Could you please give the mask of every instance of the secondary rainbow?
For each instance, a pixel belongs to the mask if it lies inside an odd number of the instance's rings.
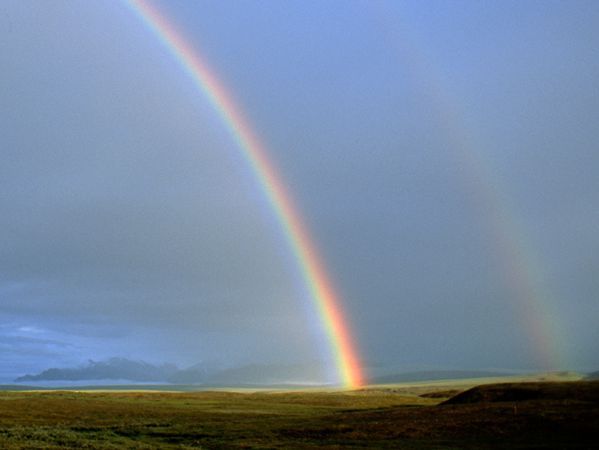
[[[560,316],[555,307],[556,300],[547,283],[542,264],[521,222],[506,185],[500,178],[491,160],[484,154],[488,144],[478,136],[475,129],[466,125],[463,103],[443,82],[439,69],[420,41],[413,39],[407,23],[395,21],[391,24],[387,22],[389,17],[398,17],[388,10],[375,11],[376,17],[381,18],[381,26],[387,33],[391,44],[398,52],[401,62],[412,74],[412,78],[427,96],[437,116],[435,120],[445,134],[450,149],[461,166],[466,187],[470,190],[469,194],[476,198],[477,206],[488,227],[487,233],[496,257],[503,267],[504,282],[511,291],[511,302],[521,328],[526,330],[530,347],[534,353],[535,363],[546,370],[556,370],[568,367],[565,348],[567,337],[560,322]],[[382,3],[370,4],[380,8]]]
[[[191,46],[159,10],[145,0],[126,0],[126,4],[136,13],[170,52],[195,83],[196,87],[207,97],[230,132],[255,176],[257,181],[278,219],[297,262],[330,343],[331,353],[334,357],[340,383],[349,388],[360,386],[364,381],[360,364],[347,322],[342,312],[340,301],[332,285],[324,265],[292,200],[275,168],[269,159],[265,147],[260,141],[227,90],[203,58],[196,48]]]

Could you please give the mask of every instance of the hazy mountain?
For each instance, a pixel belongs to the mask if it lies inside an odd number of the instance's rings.
[[[74,368],[51,368],[34,375],[27,375],[17,378],[15,382],[56,381],[127,380],[133,382],[151,382],[181,384],[199,384],[215,386],[256,385],[296,385],[321,384],[329,377],[320,363],[287,365],[267,364],[253,364],[241,367],[224,369],[204,363],[200,363],[181,370],[172,364],[155,365],[142,361],[134,361],[123,358],[112,358],[101,362],[89,361],[87,365]],[[496,371],[452,370],[425,370],[383,375],[371,378],[370,382],[378,384],[448,379],[478,378],[510,375],[509,373]],[[599,375],[593,372],[589,377]]]
[[[110,360],[98,362],[90,360],[87,365],[75,368],[52,368],[45,370],[38,374],[21,376],[14,381],[19,382],[44,381],[70,381],[93,380],[127,380],[141,382],[163,382],[178,372],[178,368],[172,364],[165,364],[157,366],[141,361],[134,361],[122,358],[111,358]]]
[[[256,364],[235,368],[223,369],[203,363],[197,364],[184,369],[179,369],[173,364],[154,365],[141,361],[134,361],[122,358],[112,358],[102,362],[89,361],[87,365],[75,368],[51,368],[34,375],[27,375],[17,378],[15,382],[30,382],[67,381],[74,382],[90,380],[125,380],[135,382],[153,382],[179,384],[202,384],[216,386],[292,384],[323,384],[319,381],[327,378],[320,364],[302,365],[266,365]]]
[[[447,379],[458,379],[479,378],[505,376],[513,375],[513,373],[494,371],[459,370],[458,370],[426,370],[420,371],[399,373],[375,377],[369,381],[373,384],[387,384],[403,382],[422,381],[431,381]]]
[[[167,382],[175,384],[198,384],[206,382],[207,379],[215,374],[219,370],[204,363],[199,363],[187,368],[179,370],[168,377]]]
[[[27,375],[17,378],[14,382],[49,382],[58,381],[73,382],[106,380],[129,381],[134,383],[149,382],[185,385],[227,386],[323,385],[328,378],[326,371],[320,363],[287,365],[273,364],[254,364],[233,368],[222,369],[219,364],[201,363],[182,369],[172,364],[155,365],[141,361],[136,361],[115,357],[102,362],[90,361],[84,366],[72,368],[51,368],[34,375]],[[511,376],[514,372],[502,371],[457,370],[434,370],[428,369],[373,376],[368,381],[372,384],[387,384],[407,382],[430,381],[448,379],[460,379]],[[585,377],[588,379],[599,379],[599,372],[592,372]],[[559,373],[562,377],[568,373]]]
[[[320,364],[300,364],[288,365],[266,364],[251,364],[251,365],[223,370],[210,377],[207,381],[208,384],[215,385],[229,386],[234,385],[274,385],[293,384],[297,385],[312,384],[325,384],[321,381],[327,379],[327,375]]]

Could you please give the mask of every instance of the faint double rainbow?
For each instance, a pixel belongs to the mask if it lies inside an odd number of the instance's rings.
[[[441,78],[441,73],[415,33],[403,19],[400,8],[399,13],[388,8],[388,3],[369,3],[374,18],[387,39],[386,45],[396,51],[404,69],[408,70],[418,89],[427,97],[436,115],[435,119],[446,137],[450,148],[463,171],[463,181],[481,211],[480,215],[486,221],[488,238],[492,240],[492,251],[501,264],[504,280],[511,294],[508,302],[513,304],[516,320],[526,332],[529,347],[534,353],[534,365],[550,370],[562,369],[568,366],[564,348],[567,340],[555,306],[555,299],[547,284],[541,262],[520,220],[508,188],[498,175],[497,170],[483,151],[489,146],[477,137],[474,127],[467,125],[461,99],[453,95]]]
[[[174,57],[191,78],[197,88],[210,102],[235,140],[248,165],[254,174],[257,182],[277,217],[296,260],[329,341],[340,384],[350,388],[360,386],[364,381],[359,359],[347,322],[343,314],[340,301],[332,285],[323,262],[298,212],[277,171],[269,159],[267,151],[232,98],[229,92],[210,68],[197,49],[192,47],[160,11],[145,0],[126,0],[125,2],[131,9],[148,27]]]

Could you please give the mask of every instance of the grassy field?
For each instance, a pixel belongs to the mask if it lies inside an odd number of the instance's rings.
[[[470,387],[461,381],[372,387],[356,391],[284,391],[230,392],[66,391],[0,392],[0,448],[134,448],[399,448],[592,448],[599,437],[599,382],[517,383],[484,386],[456,397],[448,405],[442,402]]]

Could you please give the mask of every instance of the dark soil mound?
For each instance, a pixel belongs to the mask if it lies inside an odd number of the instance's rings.
[[[541,382],[519,383],[504,383],[478,386],[463,392],[442,403],[444,405],[470,404],[477,403],[516,402],[539,400],[574,401],[599,403],[599,381],[576,381],[574,382]]]
[[[420,395],[420,397],[425,398],[434,398],[432,399],[438,398],[438,399],[454,397],[455,395],[463,391],[461,391],[456,389],[453,389],[449,390],[445,390],[426,393]]]

